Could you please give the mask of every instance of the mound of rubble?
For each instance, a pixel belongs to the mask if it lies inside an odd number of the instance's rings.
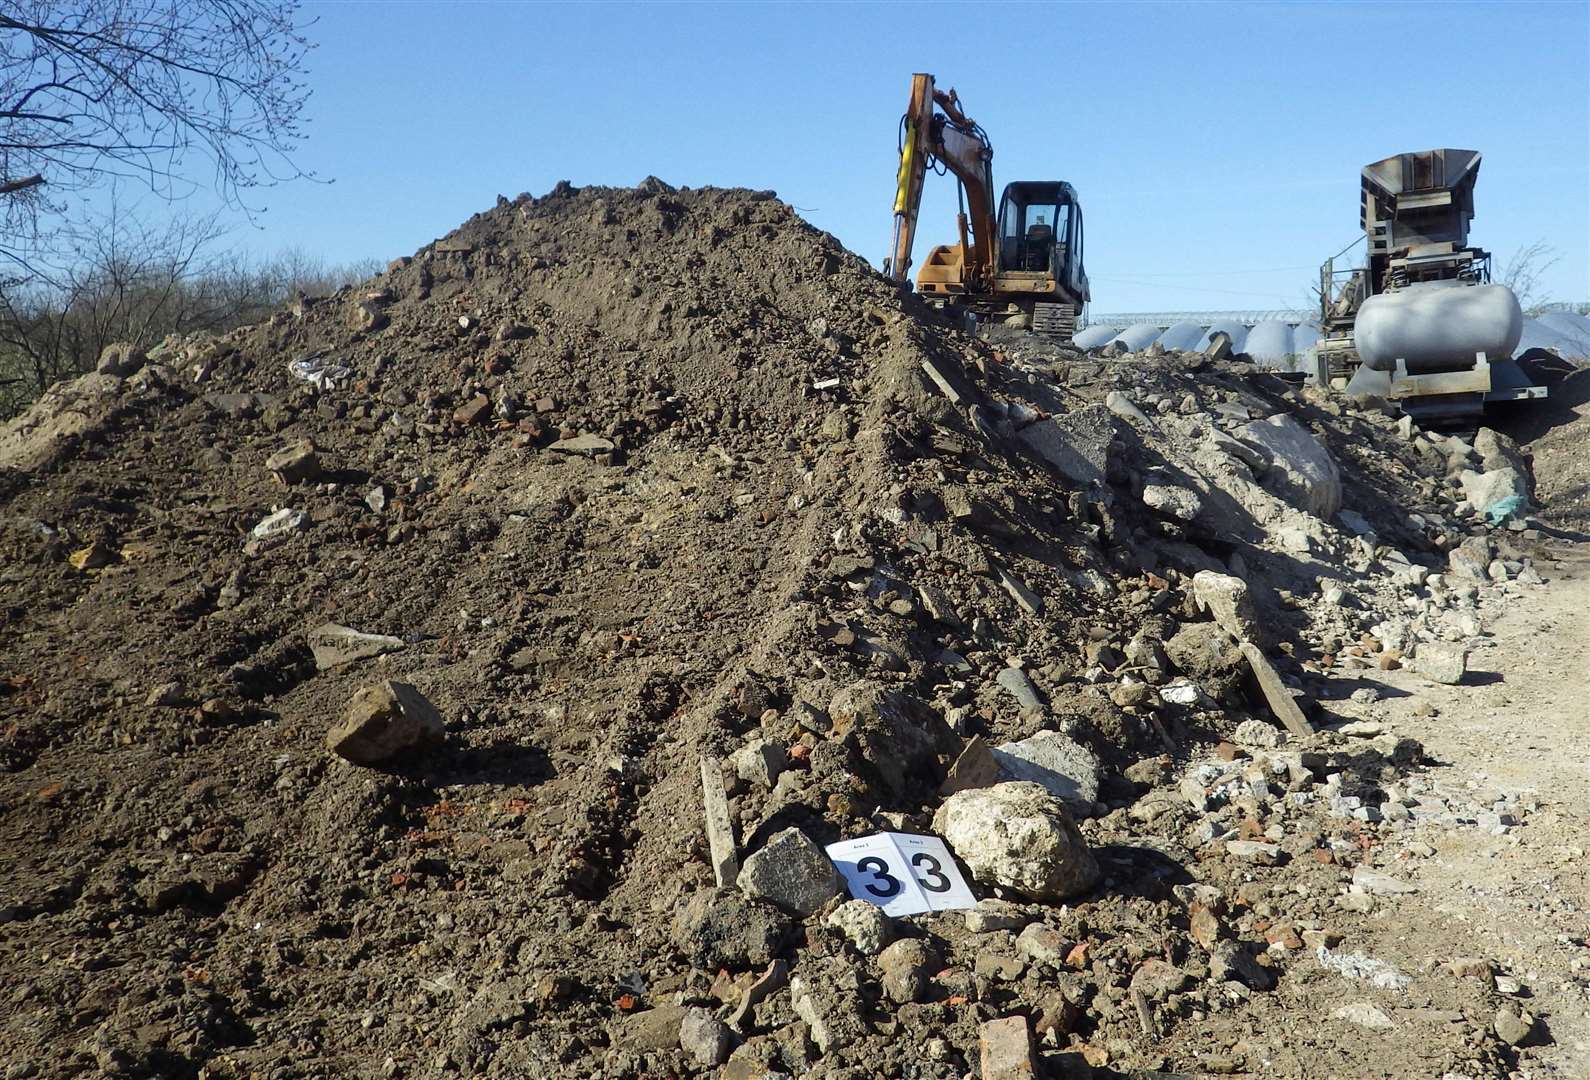
[[[1353,1025],[1377,1022],[1356,986],[1409,979],[1351,951],[1353,927],[1410,881],[1383,865],[1451,807],[1420,785],[1416,742],[1342,721],[1343,688],[1357,669],[1407,664],[1439,681],[1460,681],[1481,634],[1479,601],[1536,583],[1527,462],[1505,436],[1443,437],[1315,396],[1224,351],[1106,358],[1016,337],[977,340],[921,306],[768,194],[647,184],[632,190],[560,188],[500,204],[374,279],[230,335],[119,349],[0,432],[0,740],[5,1041],[43,1074],[279,1076],[864,1077],[1071,1076],[1102,1068],[1326,1075],[1359,1059]],[[930,854],[923,889],[966,889],[959,906],[891,917],[826,849],[882,833],[943,839],[955,865]],[[1494,1029],[1495,992],[1478,977],[1432,990],[1447,1013],[1401,1051],[1420,1073],[1500,1068],[1514,1040]],[[1337,1044],[1290,1045],[1270,991],[1291,984],[1350,1017]],[[903,883],[874,869],[875,900]]]

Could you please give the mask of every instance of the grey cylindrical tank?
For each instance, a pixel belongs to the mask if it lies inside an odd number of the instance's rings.
[[[1257,323],[1249,330],[1243,350],[1261,366],[1271,368],[1282,368],[1292,351],[1292,329],[1287,323],[1276,320],[1268,320]]]
[[[1197,347],[1197,343],[1203,332],[1203,326],[1197,322],[1183,321],[1171,325],[1157,339],[1162,348],[1167,350],[1188,351]]]
[[[1160,336],[1162,329],[1157,324],[1147,323],[1139,323],[1125,329],[1112,340],[1120,340],[1125,344],[1129,352],[1140,352]]]
[[[1302,356],[1306,351],[1314,348],[1318,345],[1321,335],[1320,327],[1312,323],[1303,323],[1294,327],[1292,331],[1292,351],[1295,356]]]
[[[1120,328],[1096,324],[1087,327],[1075,333],[1073,342],[1078,348],[1090,349],[1102,346],[1115,337]]]
[[[1449,281],[1413,285],[1365,299],[1357,315],[1354,330],[1355,347],[1364,364],[1374,370],[1390,371],[1403,359],[1410,374],[1463,370],[1472,366],[1476,353],[1482,352],[1493,362],[1511,358],[1522,333],[1522,310],[1513,292],[1502,285],[1473,285]]]
[[[1222,320],[1216,322],[1203,332],[1195,348],[1200,351],[1206,349],[1215,333],[1224,332],[1230,337],[1232,352],[1237,353],[1243,352],[1248,332],[1247,326],[1241,323],[1229,320]]]

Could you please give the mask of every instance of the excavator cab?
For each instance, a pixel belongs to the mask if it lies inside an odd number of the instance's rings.
[[[1082,274],[1082,230],[1081,211],[1073,188],[1065,182],[1014,182],[1006,186],[1002,197],[999,215],[1000,254],[999,273],[1047,273],[1070,292],[1085,295],[1085,278]]]

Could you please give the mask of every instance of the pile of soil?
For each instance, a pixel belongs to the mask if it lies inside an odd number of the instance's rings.
[[[981,1022],[1015,1011],[1050,1017],[1043,1067],[1199,1068],[1257,1057],[1250,1013],[1189,931],[1185,890],[1200,881],[1228,890],[1235,928],[1280,976],[1288,966],[1261,938],[1285,904],[1322,905],[1373,828],[1357,818],[1303,831],[1288,881],[1312,882],[1312,901],[1271,897],[1283,871],[1226,855],[1218,829],[1193,850],[1187,809],[1139,813],[1243,721],[1271,714],[1218,642],[1190,705],[1161,703],[1156,689],[1183,675],[1160,648],[1184,627],[1214,627],[1191,596],[1195,571],[1238,569],[1251,583],[1277,666],[1306,700],[1331,696],[1327,675],[1386,648],[1361,634],[1383,615],[1319,604],[1320,586],[1350,577],[1389,583],[1376,543],[1438,568],[1469,531],[1438,468],[1384,416],[1351,413],[1234,359],[1174,355],[1113,361],[968,337],[764,192],[676,189],[651,180],[634,189],[571,188],[505,201],[372,280],[224,337],[168,341],[145,362],[118,356],[0,434],[0,815],[0,954],[9,973],[4,1041],[43,1075],[210,1076],[489,1075],[629,1077],[712,1073],[677,1037],[685,1009],[725,1016],[771,959],[846,996],[870,1026],[850,1044],[822,1048],[779,988],[735,1031],[734,1075],[961,1076],[978,1059]],[[1026,908],[1068,942],[1065,963],[991,974],[958,912],[899,922],[943,961],[914,1002],[884,995],[871,962],[824,921],[713,894],[698,763],[765,739],[789,762],[773,786],[727,777],[742,851],[793,825],[821,844],[889,828],[928,833],[946,769],[974,735],[995,742],[1058,729],[1102,761],[1102,788],[1082,831],[1105,856],[1105,880],[1070,908]],[[1375,528],[1360,570],[1343,569],[1362,541],[1317,521],[1298,547],[1296,511],[1232,531],[1149,509],[1144,484],[1171,482],[1187,434],[1285,414],[1309,429],[1340,463],[1348,507]],[[390,679],[414,685],[442,714],[446,736],[367,769],[333,756],[324,740],[359,688]],[[1066,474],[1018,438],[1025,426],[1087,411],[1117,418],[1092,480]],[[889,691],[919,710],[930,747],[859,742],[827,714],[837,694]],[[1460,1027],[1409,1052],[1428,1065],[1500,1067],[1497,1036]],[[1194,986],[1144,1020],[1125,988],[1147,958],[1181,966]],[[328,622],[394,638],[380,655],[321,670],[309,643]],[[1393,769],[1325,736],[1309,771]],[[1022,707],[995,677],[1021,666],[1048,704]],[[319,472],[265,464],[309,440]],[[1118,424],[1122,390],[1147,414]],[[703,895],[732,913],[701,922]],[[1352,1033],[1326,1052],[1353,1061]]]

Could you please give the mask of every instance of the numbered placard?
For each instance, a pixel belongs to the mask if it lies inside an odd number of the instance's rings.
[[[942,838],[900,833],[879,833],[828,845],[825,850],[846,881],[851,897],[871,902],[892,917],[925,912],[972,908],[976,901]]]

